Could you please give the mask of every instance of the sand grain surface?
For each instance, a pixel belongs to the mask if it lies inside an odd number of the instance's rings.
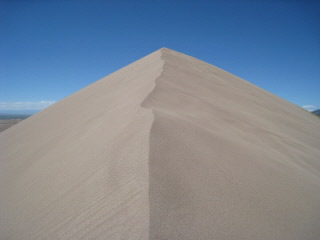
[[[104,78],[0,134],[0,216],[0,231],[4,239],[154,239],[274,239],[285,240],[318,239],[320,235],[320,120],[296,106],[229,73],[192,57],[163,48]]]

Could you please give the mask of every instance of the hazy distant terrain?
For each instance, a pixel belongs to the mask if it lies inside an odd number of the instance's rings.
[[[316,115],[320,116],[320,109],[313,111],[312,113]]]
[[[29,117],[31,115],[21,114],[0,114],[0,132],[1,132],[14,125]]]

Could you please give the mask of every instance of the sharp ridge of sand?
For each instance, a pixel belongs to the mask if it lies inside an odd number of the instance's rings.
[[[64,227],[71,228],[71,224],[75,224],[72,228],[86,225],[78,231],[72,231],[75,237],[82,237],[94,234],[98,236],[103,230],[106,237],[121,228],[118,238],[129,233],[132,239],[147,239],[147,231],[149,221],[147,211],[148,205],[147,184],[148,186],[147,173],[149,136],[147,132],[153,121],[153,114],[151,109],[144,108],[140,105],[155,86],[155,80],[162,71],[163,63],[157,51],[145,57],[73,94],[65,99],[8,130],[0,134],[0,145],[2,149],[0,156],[2,169],[5,175],[1,175],[2,194],[12,185],[4,184],[12,177],[17,183],[14,187],[22,188],[14,192],[28,198],[23,201],[16,197],[16,202],[25,204],[23,217],[28,216],[28,220],[22,226],[18,212],[15,218],[19,219],[13,222],[9,227],[17,227],[15,233],[11,235],[10,230],[6,229],[8,213],[2,224],[0,219],[0,230],[8,231],[8,237],[18,238],[20,233],[28,239],[43,239],[44,234],[49,237],[64,231]],[[67,206],[80,189],[85,189],[87,197],[92,196],[94,204],[84,205],[84,209],[78,212],[77,216],[71,205],[70,212],[64,211],[59,213],[60,206]],[[55,193],[50,200],[39,202],[39,209],[29,200],[34,198],[35,202],[51,194],[46,192],[39,195],[24,191],[21,186],[25,185],[36,193],[40,188],[41,182],[47,182],[52,185],[51,192]],[[57,171],[56,164],[65,164],[64,168],[56,172],[58,176],[63,172],[67,173],[63,178],[51,176],[50,172]],[[94,193],[104,184],[108,186],[108,197],[102,198],[102,194]],[[102,176],[109,167],[114,171],[114,176]],[[49,156],[44,155],[36,156],[37,150],[50,152]],[[133,218],[134,223],[121,220],[124,216]],[[127,204],[119,204],[127,198],[133,196]],[[1,208],[7,205],[6,200],[2,199]],[[20,154],[16,154],[15,145],[20,149]],[[115,184],[111,185],[110,179],[114,178]],[[105,135],[114,135],[113,140]],[[48,125],[53,127],[56,131],[51,131]],[[45,163],[42,171],[38,168]],[[25,176],[27,181],[19,181]],[[28,183],[38,179],[33,185]],[[49,143],[45,143],[47,138],[51,139]],[[79,185],[73,185],[80,181],[83,183]],[[86,169],[77,167],[86,165]],[[111,218],[110,214],[118,213]],[[9,171],[11,176],[5,177]],[[100,183],[91,186],[96,181]],[[30,137],[34,141],[27,141]],[[58,220],[65,214],[65,218]],[[76,133],[79,137],[73,138]],[[27,172],[34,171],[32,175]],[[134,213],[125,211],[138,211]],[[107,126],[114,123],[113,127]],[[95,229],[98,225],[102,228]],[[122,183],[118,188],[117,184]],[[62,186],[57,190],[58,185]],[[116,223],[116,228],[112,227]],[[118,132],[116,136],[114,131]]]
[[[143,105],[156,89],[157,87],[157,80],[162,76],[166,62],[164,61],[162,57],[163,55],[163,50],[167,49],[165,48],[160,48],[162,49],[158,50],[160,53],[160,58],[163,62],[162,70],[159,75],[154,80],[154,87],[144,99],[141,103],[140,106],[143,108],[149,109],[151,112],[153,116],[153,118],[149,132],[149,149],[148,166],[148,170],[149,180],[150,178],[150,166],[150,140],[152,128],[155,118],[155,114],[154,109]],[[148,232],[149,237],[148,240],[152,240],[152,238],[150,236],[151,229],[150,224],[150,196],[148,193],[149,211],[149,234]],[[149,185],[149,191],[147,192],[150,192],[150,187]]]

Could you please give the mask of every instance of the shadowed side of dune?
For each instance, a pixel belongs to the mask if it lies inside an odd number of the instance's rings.
[[[156,85],[141,106],[154,110],[154,120],[150,135],[149,180],[150,224],[150,239],[298,239],[316,239],[320,234],[319,216],[320,198],[320,165],[319,160],[320,152],[318,147],[320,126],[316,119],[308,116],[296,106],[222,70],[196,59],[164,48],[161,55],[165,63],[161,76],[156,80]]]

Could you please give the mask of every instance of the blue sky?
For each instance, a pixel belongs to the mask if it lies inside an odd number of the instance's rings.
[[[257,0],[195,1],[158,0],[148,1],[69,0],[0,0],[0,79],[1,83],[0,94],[0,111],[15,110],[39,110],[69,95],[136,60],[162,47],[167,47],[203,60],[245,79],[279,96],[300,106],[309,106],[309,110],[320,108],[320,19],[319,15],[320,9],[319,1],[307,0],[291,0],[261,1]]]

